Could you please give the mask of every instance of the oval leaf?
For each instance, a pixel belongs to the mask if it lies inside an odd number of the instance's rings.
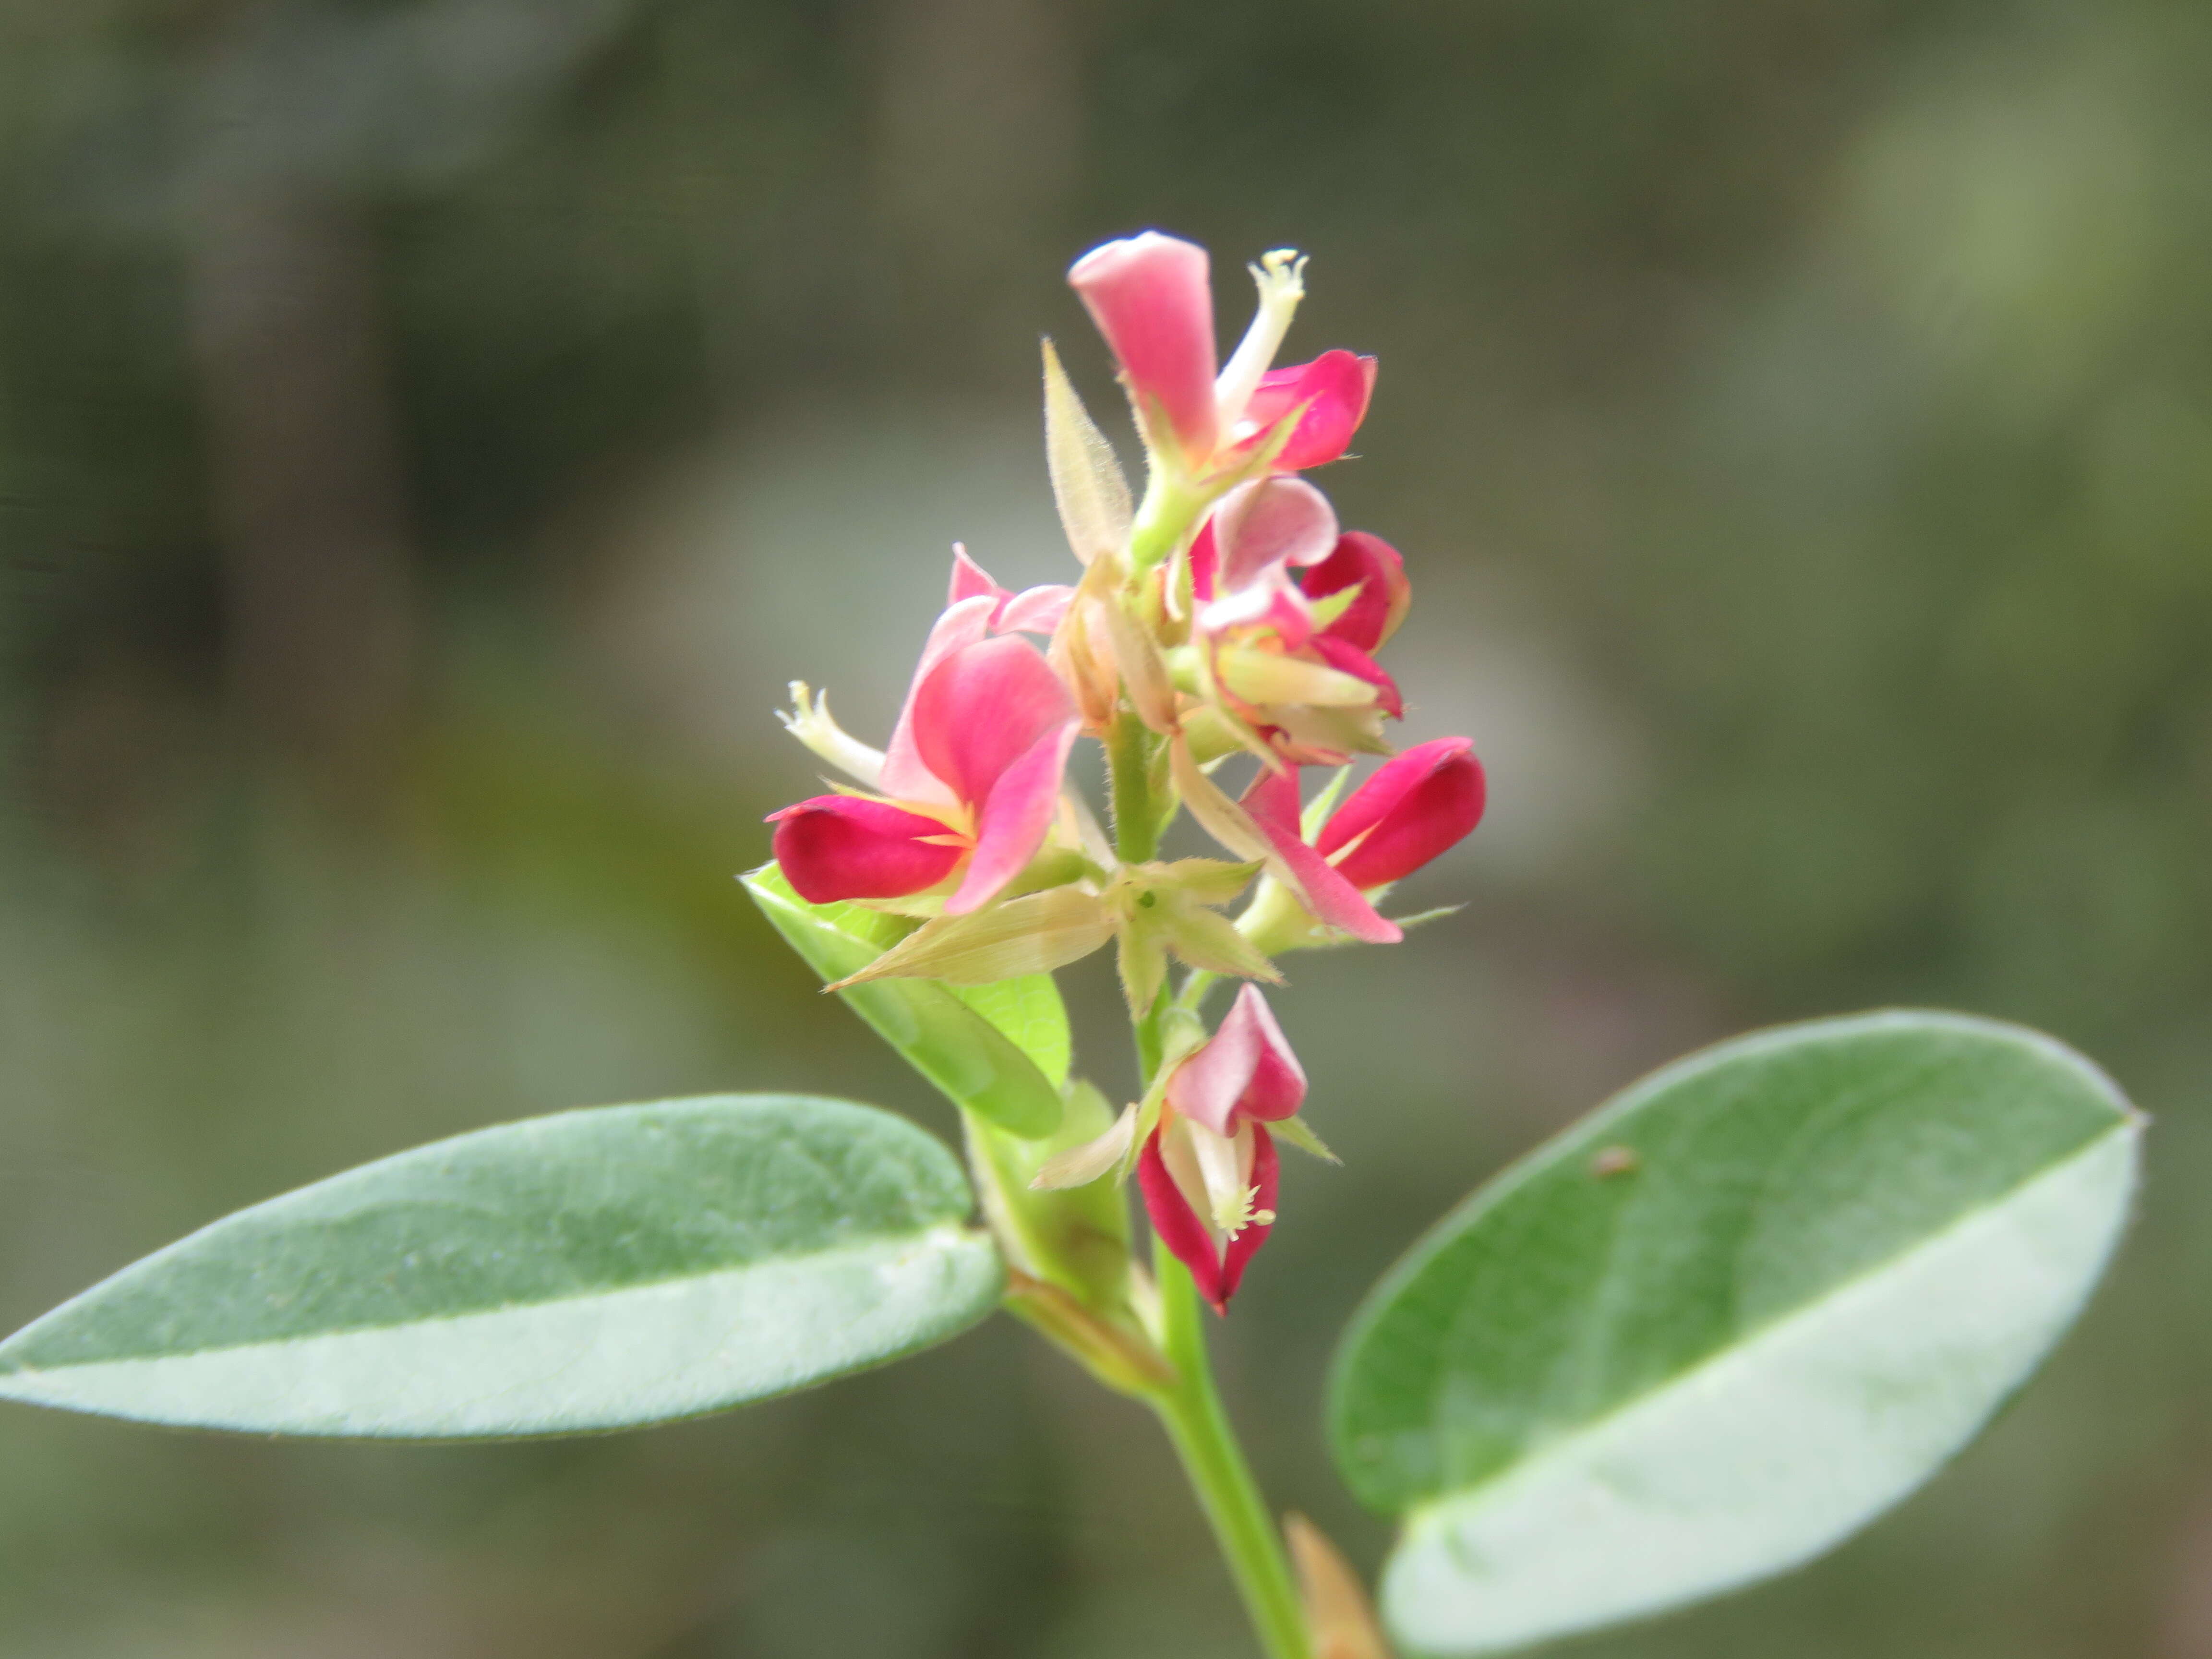
[[[1909,1493],[1967,1442],[2033,1369],[2079,1311],[2113,1248],[2132,1193],[2140,1120],[2101,1073],[2056,1042],[2021,1029],[1955,1016],[1889,1012],[1784,1028],[1719,1046],[1657,1073],[1504,1173],[1439,1225],[1376,1289],[1349,1331],[1332,1378],[1331,1432],[1340,1469],[1364,1501],[1407,1515],[1382,1587],[1385,1618],[1407,1646],[1431,1654],[1487,1654],[1662,1609],[1787,1569],[1819,1553]]]
[[[847,1102],[795,1096],[732,1095],[574,1111],[480,1131],[402,1153],[238,1212],[122,1271],[0,1344],[0,1397],[154,1422],[296,1434],[423,1437],[535,1435],[614,1428],[696,1414],[793,1390],[943,1341],[989,1313],[1003,1285],[996,1247],[965,1224],[971,1197],[956,1160],[939,1141],[901,1118]]]
[[[912,1066],[956,1103],[1025,1139],[1049,1136],[1059,1124],[1062,1109],[1058,1084],[1048,1079],[1026,1050],[945,984],[921,979],[883,979],[846,987],[837,994]],[[796,895],[774,862],[740,878],[748,892],[781,935],[825,981],[842,981],[864,969],[904,935],[896,920],[846,902],[814,906]]]

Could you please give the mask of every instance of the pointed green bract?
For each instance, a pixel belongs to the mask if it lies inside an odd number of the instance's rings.
[[[1100,556],[1119,550],[1127,540],[1133,517],[1133,497],[1110,445],[1092,422],[1063,368],[1049,338],[1042,345],[1048,470],[1058,512],[1073,552],[1086,566]]]
[[[538,1435],[610,1429],[696,1414],[793,1390],[941,1342],[991,1311],[1004,1279],[995,1245],[967,1223],[973,1200],[956,1159],[939,1141],[901,1118],[852,1103],[799,1096],[729,1095],[575,1111],[480,1131],[389,1158],[238,1212],[122,1271],[0,1344],[0,1397],[160,1423],[306,1435],[432,1437]]]
[[[1364,1500],[1407,1517],[1382,1588],[1384,1614],[1407,1648],[1435,1655],[1498,1652],[1691,1601],[1787,1568],[1819,1553],[1914,1489],[1978,1431],[2071,1322],[2100,1273],[2127,1213],[2141,1121],[2100,1072],[2056,1042],[2017,1028],[1954,1016],[1894,1012],[1787,1027],[1717,1047],[1658,1073],[1500,1176],[1423,1240],[1370,1297],[1338,1353],[1329,1421],[1339,1467]]]
[[[1036,1139],[1051,1135],[1060,1120],[1060,1089],[1025,1049],[951,988],[928,980],[889,978],[848,987],[837,994],[919,1072],[957,1104],[1018,1135]],[[748,891],[776,930],[825,981],[836,981],[864,969],[906,933],[896,920],[852,904],[813,905],[798,896],[773,862],[741,878]]]

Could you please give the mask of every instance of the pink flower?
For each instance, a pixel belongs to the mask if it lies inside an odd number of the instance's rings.
[[[1168,1080],[1160,1121],[1143,1148],[1138,1164],[1139,1181],[1154,1229],[1173,1253],[1189,1268],[1203,1297],[1224,1314],[1245,1268],[1275,1220],[1279,1157],[1268,1126],[1296,1116],[1306,1092],[1306,1078],[1261,991],[1247,984],[1212,1038],[1180,1062]]]
[[[1078,732],[1078,714],[1066,689],[1034,646],[993,625],[1042,627],[1033,615],[1066,604],[1037,589],[1016,597],[998,587],[963,554],[955,560],[951,603],[933,629],[877,778],[882,795],[835,794],[812,798],[772,815],[775,856],[796,891],[811,902],[904,897],[939,885],[965,861],[965,873],[943,908],[948,915],[965,915],[988,904],[1038,852],[1054,822],[1066,761]]]
[[[1087,253],[1071,268],[1068,277],[1119,362],[1139,406],[1158,410],[1194,468],[1204,465],[1216,448],[1218,428],[1215,395],[1217,365],[1208,257],[1203,247],[1148,230],[1135,237],[1111,241]]]
[[[1355,752],[1382,750],[1380,720],[1403,717],[1398,687],[1370,655],[1394,608],[1401,611],[1405,586],[1395,554],[1376,538],[1340,536],[1334,512],[1320,492],[1302,480],[1274,476],[1231,490],[1196,537],[1190,555],[1198,645],[1204,651],[1215,703],[1259,745],[1293,764],[1342,763]],[[1310,586],[1318,580],[1322,598],[1358,586],[1344,614],[1320,622]],[[1373,587],[1380,607],[1362,605]]]
[[[1454,736],[1423,743],[1389,761],[1332,814],[1310,847],[1302,836],[1297,773],[1261,771],[1243,799],[1247,811],[1299,881],[1316,921],[1365,941],[1387,944],[1402,939],[1402,929],[1375,911],[1369,896],[1418,869],[1466,836],[1480,822],[1486,803],[1486,781],[1469,738]]]
[[[1231,363],[1218,369],[1207,254],[1194,243],[1149,231],[1095,248],[1072,266],[1068,278],[1113,350],[1147,428],[1172,441],[1188,470],[1198,475],[1245,463],[1286,418],[1296,418],[1270,470],[1293,473],[1340,459],[1364,417],[1376,379],[1376,360],[1341,349],[1330,350],[1309,363],[1267,369],[1303,294],[1303,260],[1288,252],[1268,254],[1252,270],[1260,289],[1259,313]]]

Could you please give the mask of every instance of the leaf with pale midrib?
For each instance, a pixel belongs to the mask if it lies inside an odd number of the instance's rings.
[[[793,1096],[722,1096],[571,1112],[482,1131],[387,1158],[239,1212],[123,1271],[0,1345],[0,1395],[159,1420],[317,1432],[420,1435],[524,1433],[611,1426],[706,1410],[818,1381],[943,1339],[989,1312],[1000,1285],[994,1247],[964,1224],[972,1201],[958,1165],[942,1145],[904,1120],[851,1103]],[[423,1376],[441,1365],[452,1374],[445,1403]]]
[[[2100,1270],[2126,1209],[2138,1121],[2101,1073],[2056,1043],[2020,1029],[1950,1016],[1891,1013],[1787,1028],[1724,1045],[1663,1070],[1499,1177],[1436,1229],[1378,1287],[1346,1337],[1333,1381],[1329,1422],[1340,1468],[1364,1500],[1413,1516],[1385,1583],[1385,1606],[1410,1646],[1443,1652],[1492,1652],[1709,1593],[1803,1559],[1910,1491],[1985,1421],[2069,1322]]]

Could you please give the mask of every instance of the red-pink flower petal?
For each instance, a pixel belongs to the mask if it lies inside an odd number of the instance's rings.
[[[945,905],[945,915],[965,915],[989,902],[1035,858],[1054,821],[1068,755],[1079,730],[1073,714],[1067,720],[1042,734],[1030,749],[1000,773],[981,806],[975,855],[958,889]]]
[[[1119,361],[1140,404],[1158,406],[1194,465],[1210,458],[1218,441],[1215,396],[1216,351],[1207,253],[1195,244],[1149,231],[1095,248],[1075,263],[1067,276]]]
[[[987,595],[1001,602],[1010,597],[1009,591],[1003,588],[969,556],[963,545],[956,543],[946,605],[950,608],[967,599]]]
[[[1224,1315],[1249,1262],[1271,1231],[1272,1223],[1253,1222],[1218,1250],[1213,1233],[1194,1209],[1167,1169],[1160,1150],[1160,1130],[1157,1129],[1146,1140],[1138,1163],[1138,1180],[1151,1223],[1158,1237],[1189,1270],[1200,1293],[1218,1314]],[[1252,1176],[1255,1212],[1273,1212],[1278,1200],[1279,1162],[1270,1133],[1255,1123]]]
[[[1218,555],[1212,586],[1217,596],[1237,592],[1270,572],[1288,565],[1310,565],[1328,557],[1340,537],[1334,511],[1320,491],[1301,479],[1270,477],[1242,485],[1225,495],[1212,519]]]
[[[1209,517],[1201,526],[1192,543],[1188,556],[1194,599],[1202,603],[1213,598],[1218,559],[1218,539],[1212,518]]]
[[[1322,830],[1316,849],[1325,857],[1358,841],[1336,865],[1339,874],[1356,889],[1369,889],[1397,880],[1425,864],[1466,836],[1479,823],[1486,805],[1486,783],[1469,738],[1452,737],[1432,740],[1409,750],[1386,763],[1341,805]]]
[[[1346,610],[1324,632],[1372,653],[1395,632],[1410,605],[1410,585],[1405,575],[1401,555],[1382,538],[1365,532],[1350,532],[1341,536],[1328,557],[1305,570],[1299,578],[1300,587],[1309,598],[1316,600],[1355,586],[1359,591]]]
[[[1302,404],[1308,407],[1273,465],[1277,470],[1293,473],[1341,458],[1365,415],[1377,372],[1377,360],[1335,349],[1309,363],[1274,370],[1263,376],[1239,428],[1239,437],[1248,445],[1259,441],[1273,424]]]
[[[1299,829],[1300,805],[1295,770],[1279,773],[1263,769],[1241,801],[1294,880],[1301,901],[1318,921],[1370,943],[1395,943],[1403,938],[1402,929],[1377,913],[1348,879],[1304,840]]]
[[[943,822],[878,800],[830,794],[803,801],[772,815],[774,857],[794,890],[811,903],[828,903],[858,898],[897,897],[924,890],[946,878],[966,852],[961,846],[933,844],[930,838],[953,841]]]
[[[963,803],[979,809],[1001,775],[1050,731],[1077,718],[1077,709],[1061,682],[1034,646],[1016,635],[999,635],[967,645],[945,656],[917,689],[911,703],[915,744],[924,763]]]
[[[1305,1075],[1261,992],[1247,983],[1212,1037],[1179,1064],[1164,1092],[1169,1105],[1224,1138],[1234,1134],[1237,1116],[1270,1122],[1296,1115],[1308,1088]]]
[[[1404,708],[1401,694],[1394,678],[1362,649],[1346,641],[1324,634],[1310,641],[1313,647],[1331,667],[1376,687],[1378,705],[1393,719],[1403,719]]]
[[[881,786],[887,794],[901,799],[950,805],[956,800],[952,790],[930,769],[917,749],[914,727],[916,700],[924,684],[946,657],[986,638],[999,601],[990,595],[980,593],[952,604],[937,620],[927,641],[888,745],[881,774]]]

